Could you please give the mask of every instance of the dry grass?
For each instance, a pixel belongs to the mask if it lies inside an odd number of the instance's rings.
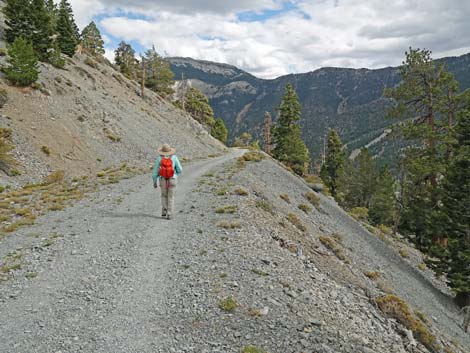
[[[241,224],[240,221],[222,221],[218,223],[218,227],[225,229],[236,229],[241,228]]]
[[[120,142],[122,138],[115,133],[109,129],[108,128],[104,128],[103,131],[106,137],[112,141],[113,142]]]
[[[307,192],[304,196],[317,210],[320,205],[320,198],[313,192]]]
[[[265,351],[255,346],[246,346],[242,349],[241,353],[265,353]]]
[[[139,168],[129,168],[124,164],[119,167],[106,170],[105,174],[109,178],[74,178],[73,182],[66,179],[64,171],[56,171],[47,176],[42,183],[26,185],[23,189],[0,193],[0,225],[3,236],[9,233],[13,233],[21,227],[34,224],[37,216],[43,215],[49,211],[63,210],[74,201],[82,198],[88,193],[95,191],[98,186],[123,179],[142,172]]]
[[[291,201],[288,194],[282,194],[281,193],[280,198],[286,202],[286,203],[291,204]]]
[[[307,231],[307,228],[295,214],[291,213],[290,212],[287,216],[287,218],[294,226],[300,230],[300,231],[305,232]]]
[[[319,239],[322,244],[328,249],[334,253],[337,258],[347,263],[349,262],[349,261],[343,251],[340,247],[337,241],[333,238],[332,238],[325,236],[320,236]]]
[[[301,210],[307,214],[308,214],[312,211],[312,207],[308,206],[310,205],[304,204],[300,204],[299,203],[298,208]]]
[[[416,319],[410,310],[408,306],[402,299],[395,295],[386,295],[376,298],[375,300],[378,306],[383,313],[399,322],[413,332],[414,337],[422,344],[431,351],[440,350],[441,348],[436,339],[436,338],[423,323]]]
[[[269,201],[265,200],[258,200],[255,202],[255,206],[258,208],[262,209],[262,210],[271,214],[274,214],[273,207],[271,203]]]
[[[374,281],[378,279],[380,276],[381,275],[380,272],[376,271],[367,271],[369,272],[365,272],[364,275],[370,279]]]
[[[225,187],[218,189],[215,191],[215,195],[218,196],[224,196],[228,194],[228,189]]]
[[[247,192],[244,188],[238,187],[240,188],[236,188],[234,191],[235,194],[241,196],[247,196],[248,194],[248,190]]]
[[[218,214],[232,214],[236,212],[237,212],[238,208],[236,205],[225,205],[227,206],[223,206],[216,209],[215,212]]]

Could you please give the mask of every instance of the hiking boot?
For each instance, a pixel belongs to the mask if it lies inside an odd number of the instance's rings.
[[[167,216],[167,212],[166,211],[162,211],[162,218],[166,218]]]
[[[167,214],[166,217],[167,220],[171,220],[172,218],[173,217],[169,214]]]

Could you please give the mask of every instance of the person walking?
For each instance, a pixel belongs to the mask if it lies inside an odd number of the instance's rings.
[[[170,220],[174,214],[174,201],[177,183],[177,178],[182,172],[182,167],[178,158],[176,155],[176,150],[168,144],[163,144],[158,150],[159,155],[156,159],[152,175],[154,188],[158,188],[159,185],[161,189],[162,217]]]

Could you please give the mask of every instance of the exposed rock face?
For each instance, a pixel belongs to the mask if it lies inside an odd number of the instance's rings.
[[[303,136],[314,158],[318,158],[324,136],[329,128],[336,128],[344,141],[351,150],[362,147],[382,134],[392,121],[384,119],[386,109],[390,102],[382,98],[384,88],[398,84],[400,79],[396,68],[391,67],[377,70],[359,69],[324,68],[308,73],[283,76],[273,80],[259,79],[241,70],[229,65],[184,58],[170,58],[171,66],[179,80],[182,76],[190,80],[208,96],[216,115],[223,118],[229,130],[230,140],[247,130],[257,137],[261,132],[261,125],[266,111],[270,112],[275,119],[277,115],[276,109],[284,92],[284,86],[289,82],[295,87],[302,105],[303,117]],[[450,71],[454,73],[463,89],[470,87],[470,54],[462,56],[442,59]],[[243,119],[236,119],[249,104],[249,110],[243,114]],[[379,151],[383,146],[376,146]]]

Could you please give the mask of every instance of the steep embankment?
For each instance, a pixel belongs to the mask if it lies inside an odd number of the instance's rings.
[[[421,325],[438,337],[438,344],[460,353],[468,352],[469,342],[459,325],[455,306],[399,256],[394,248],[370,233],[341,210],[329,198],[314,194],[308,194],[316,209],[305,197],[311,190],[299,179],[268,158],[258,163],[236,160],[242,151],[232,151],[229,155],[188,165],[179,181],[177,204],[178,214],[171,222],[157,218],[159,202],[147,175],[109,185],[89,199],[80,201],[72,208],[40,218],[34,227],[24,228],[3,240],[0,254],[11,268],[7,281],[0,285],[0,331],[4,333],[0,352],[51,351],[112,352],[238,352],[251,345],[272,353],[309,352],[334,353],[384,353],[427,352],[401,324],[384,316],[375,304],[375,299],[392,291],[406,299],[412,309],[421,309],[424,314],[416,314]],[[449,342],[451,338],[460,343],[460,348],[453,347]]]
[[[21,165],[15,167],[23,174],[15,177],[0,176],[2,183],[22,183],[40,178],[47,174],[52,170],[65,170],[68,175],[80,175],[89,174],[124,161],[137,166],[149,165],[153,159],[158,145],[164,142],[169,142],[182,152],[182,158],[193,159],[222,151],[224,146],[211,137],[204,128],[187,114],[177,109],[154,93],[146,89],[144,100],[140,96],[140,88],[137,83],[127,79],[104,61],[99,62],[95,59],[82,55],[77,55],[72,59],[68,59],[65,70],[57,69],[47,64],[40,64],[41,72],[38,89],[11,87],[4,79],[0,79],[0,89],[4,90],[7,101],[0,111],[0,127],[11,128],[13,144],[17,147],[13,152]]]

